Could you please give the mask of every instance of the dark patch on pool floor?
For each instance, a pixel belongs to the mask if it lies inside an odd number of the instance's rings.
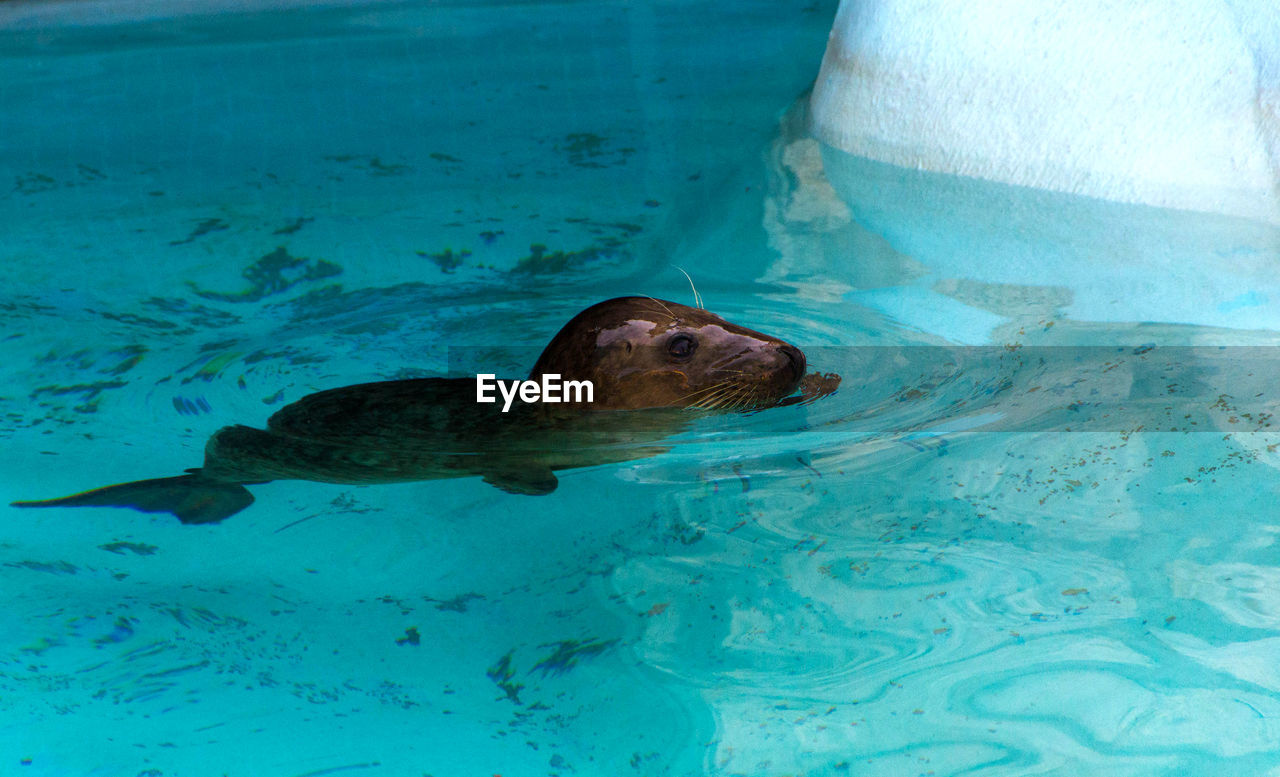
[[[291,222],[287,225],[276,230],[271,234],[276,235],[286,235],[296,233],[305,225],[314,221],[314,218],[308,217],[299,217]]]
[[[446,247],[444,251],[435,253],[429,253],[421,251],[414,252],[419,256],[428,259],[446,274],[451,274],[462,264],[464,259],[471,256],[471,251],[464,249],[456,252],[451,248]]]
[[[64,561],[52,562],[40,562],[28,560],[20,562],[8,562],[4,564],[5,567],[25,569],[38,572],[43,572],[58,575],[74,575],[80,570],[76,566]]]
[[[234,293],[215,292],[201,289],[191,283],[191,287],[197,296],[209,300],[238,303],[258,301],[266,297],[279,294],[301,283],[319,280],[339,275],[343,270],[340,266],[326,260],[291,256],[283,245],[261,257],[243,270],[241,276],[249,282],[249,287],[243,291]]]
[[[40,303],[37,298],[26,295],[11,295],[6,299],[0,301],[0,311],[17,314],[23,318],[34,314],[40,314],[56,310],[54,306]]]
[[[110,353],[114,356],[122,357],[122,361],[114,366],[99,370],[101,374],[120,375],[131,370],[141,362],[148,350],[144,345],[134,344]]]
[[[76,167],[82,178],[94,181],[106,179],[106,175],[100,171],[85,164],[77,164]]]
[[[224,311],[197,304],[178,298],[153,297],[142,302],[142,306],[183,317],[189,325],[203,329],[218,328],[240,324],[242,320],[240,316]]]
[[[571,165],[587,168],[601,168],[624,165],[636,149],[631,147],[615,148],[610,147],[610,138],[592,133],[584,132],[567,134],[562,143],[556,145],[555,150],[565,153]]]
[[[185,239],[172,241],[168,245],[175,246],[191,243],[203,236],[212,232],[229,229],[229,224],[219,218],[209,218],[199,221]]]
[[[122,642],[126,640],[134,634],[133,624],[138,620],[124,616],[119,616],[114,623],[111,632],[102,636],[92,640],[92,644],[98,647],[102,647],[110,644]]]
[[[192,334],[195,330],[188,328],[184,328],[173,322],[165,320],[152,318],[130,313],[119,313],[86,309],[87,312],[97,315],[103,318],[133,327],[145,328],[157,334],[182,335]]]
[[[461,613],[466,611],[468,606],[468,602],[472,600],[483,600],[485,596],[475,593],[465,593],[454,597],[449,600],[440,600],[427,596],[423,597],[424,601],[436,604],[436,610],[449,611]]]
[[[402,175],[411,169],[408,165],[400,163],[385,164],[378,156],[356,155],[345,154],[343,155],[331,155],[323,157],[325,160],[349,165],[357,169],[363,170],[374,176],[384,177]]]
[[[86,401],[91,401],[97,398],[102,392],[107,390],[121,388],[128,384],[123,381],[98,381],[93,383],[75,384],[68,386],[60,386],[56,385],[37,387],[30,395],[33,400],[42,395],[60,396],[78,394]]]
[[[53,190],[59,187],[57,181],[51,177],[43,174],[31,172],[16,176],[14,190],[20,194],[29,195]]]
[[[518,705],[522,704],[518,695],[525,685],[512,682],[515,672],[512,662],[513,652],[508,652],[492,666],[486,670],[486,675],[496,685],[503,690],[507,699]]]
[[[541,670],[544,676],[564,674],[575,667],[579,658],[588,658],[597,656],[617,644],[617,639],[602,641],[593,638],[585,641],[568,640],[540,645],[540,647],[556,647],[554,652],[533,666],[530,671]]]
[[[606,240],[576,251],[549,251],[545,244],[531,244],[529,255],[519,259],[509,273],[516,275],[532,275],[553,274],[579,270],[590,264],[615,255],[614,247],[618,241]]]
[[[146,556],[153,555],[159,550],[158,546],[141,543],[122,541],[115,541],[115,542],[99,545],[99,549],[119,555],[125,555],[126,550],[127,551],[139,556]]]

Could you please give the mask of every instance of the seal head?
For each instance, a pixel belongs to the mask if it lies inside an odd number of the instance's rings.
[[[557,373],[565,380],[591,380],[595,388],[591,409],[604,410],[662,408],[687,408],[737,410],[769,406],[794,392],[804,375],[807,363],[801,350],[783,340],[732,323],[708,311],[650,297],[620,297],[592,305],[570,320],[548,344],[531,371],[530,380]]]

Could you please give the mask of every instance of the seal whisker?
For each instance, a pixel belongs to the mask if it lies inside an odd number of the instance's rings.
[[[665,311],[655,307],[649,306],[638,306],[637,309],[639,312],[656,314],[659,315],[670,315],[670,311]]]
[[[702,392],[697,392],[702,395],[690,402],[690,405],[695,406],[708,401],[716,395],[715,393],[705,390]],[[690,399],[692,395],[689,397],[685,397],[677,398],[676,402],[681,402]],[[720,387],[712,387],[716,389]]]
[[[726,381],[718,384],[723,391],[717,392],[717,396],[722,395],[728,395],[734,393],[738,387],[737,383],[730,381]]]
[[[662,301],[652,297],[646,297],[654,302],[666,311],[666,312],[671,318],[674,321],[678,320],[678,317],[668,308],[666,304],[662,302]]]
[[[740,386],[740,390],[735,396],[735,400],[729,409],[734,410],[742,409],[751,406],[757,393],[755,387],[745,386]]]
[[[690,408],[707,409],[712,409],[718,405],[724,398],[731,395],[734,389],[734,384],[722,383],[712,387],[719,390],[706,394],[690,406]]]
[[[700,399],[688,407],[695,409],[709,409],[714,408],[724,395],[726,391],[722,391]]]
[[[670,318],[668,327],[679,323],[679,319],[655,308],[648,308],[642,307],[637,310],[653,317],[656,326],[661,319]]]
[[[719,400],[718,397],[707,400],[703,400],[690,407],[694,409],[707,410],[715,409]]]
[[[679,397],[681,400],[686,399],[718,389],[733,385],[731,381],[723,381],[701,389],[700,389]]]
[[[680,267],[673,264],[671,266],[680,271],[686,278],[690,284],[694,296],[695,306],[699,309],[705,309],[700,295],[695,286],[690,274]]]
[[[733,384],[730,389],[719,397],[716,404],[717,409],[727,409],[732,410],[736,405],[745,388],[738,384]]]
[[[718,401],[717,405],[717,409],[729,409],[736,400],[738,393],[734,391],[729,392]]]

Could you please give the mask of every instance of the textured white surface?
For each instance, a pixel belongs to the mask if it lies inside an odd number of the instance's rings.
[[[821,140],[846,152],[893,164],[1120,201],[1229,214],[1280,222],[1280,9],[1273,0],[1167,0],[1158,4],[1108,0],[989,0],[977,4],[930,0],[845,0],[840,7],[812,99],[814,130]]]

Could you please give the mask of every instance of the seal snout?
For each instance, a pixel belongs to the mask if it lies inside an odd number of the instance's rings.
[[[793,376],[793,380],[798,381],[804,376],[807,366],[806,359],[802,351],[794,346],[784,343],[778,348],[787,358]]]

